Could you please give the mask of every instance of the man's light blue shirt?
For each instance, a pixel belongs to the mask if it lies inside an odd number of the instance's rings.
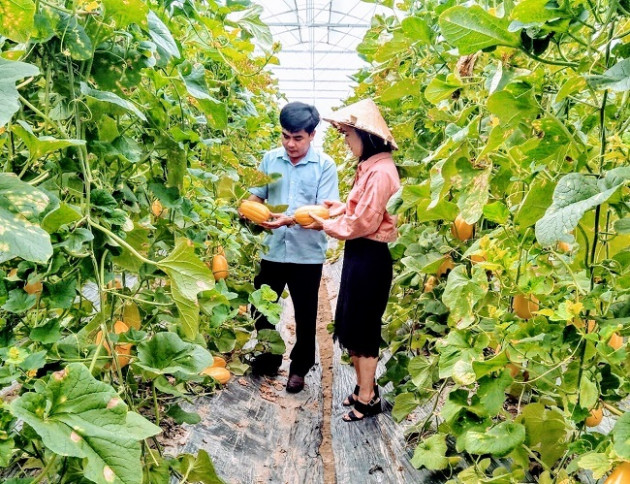
[[[290,216],[301,206],[320,204],[325,200],[339,200],[337,168],[330,156],[316,151],[310,147],[305,157],[294,166],[284,148],[280,147],[264,154],[259,170],[267,174],[279,173],[281,178],[270,184],[260,187],[252,187],[249,191],[271,205],[289,205],[285,213]],[[266,237],[264,242],[269,248],[268,252],[260,255],[263,259],[276,262],[309,264],[324,263],[327,244],[326,234],[322,231],[307,230],[296,224],[290,227],[284,226],[271,231]]]

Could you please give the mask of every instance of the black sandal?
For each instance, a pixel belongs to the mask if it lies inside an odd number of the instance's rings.
[[[358,395],[360,391],[360,389],[359,385],[356,385],[352,394],[348,395],[344,401],[342,402],[342,406],[346,406],[346,407],[354,405],[358,400]],[[374,389],[375,397],[379,397],[379,390],[375,379],[374,384]]]
[[[354,405],[357,400],[357,397],[359,393],[360,389],[359,385],[356,385],[352,394],[348,395],[346,398],[342,403],[343,406],[350,406]]]
[[[380,398],[375,395],[370,402],[366,404],[358,400],[354,403],[354,409],[364,415],[359,417],[354,410],[351,411],[347,414],[341,418],[346,422],[354,422],[362,420],[367,417],[374,416],[382,412],[382,407]]]

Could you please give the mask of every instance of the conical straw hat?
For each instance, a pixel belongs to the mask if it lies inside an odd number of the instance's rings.
[[[327,117],[323,117],[324,120],[330,122],[336,127],[340,124],[348,125],[375,135],[383,139],[391,145],[395,149],[399,149],[391,133],[377,106],[372,100],[368,98],[355,103],[340,109],[334,112]]]

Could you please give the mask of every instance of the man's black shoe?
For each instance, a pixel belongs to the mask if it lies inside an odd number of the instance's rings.
[[[278,374],[278,370],[282,362],[282,355],[279,355],[267,353],[263,353],[253,359],[251,366],[253,374],[257,376],[274,376]]]
[[[286,387],[286,391],[290,393],[297,393],[301,391],[304,387],[304,378],[296,374],[291,374],[288,379]]]

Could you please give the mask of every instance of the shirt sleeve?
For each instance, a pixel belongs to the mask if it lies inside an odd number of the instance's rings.
[[[268,185],[263,185],[265,186],[251,187],[249,188],[249,192],[254,195],[264,200],[268,199]],[[268,156],[266,153],[259,166],[258,170],[263,173],[268,174],[267,170],[268,160]]]
[[[350,211],[348,206],[346,213],[333,220],[326,220],[323,225],[323,229],[328,235],[341,240],[348,240],[363,237],[375,233],[382,223],[391,191],[391,184],[389,178],[383,174],[375,174],[367,181],[365,190],[360,194],[355,207]]]
[[[332,160],[328,160],[325,165],[318,187],[316,200],[316,204],[321,204],[325,200],[339,201],[339,199],[337,168],[335,164]]]

